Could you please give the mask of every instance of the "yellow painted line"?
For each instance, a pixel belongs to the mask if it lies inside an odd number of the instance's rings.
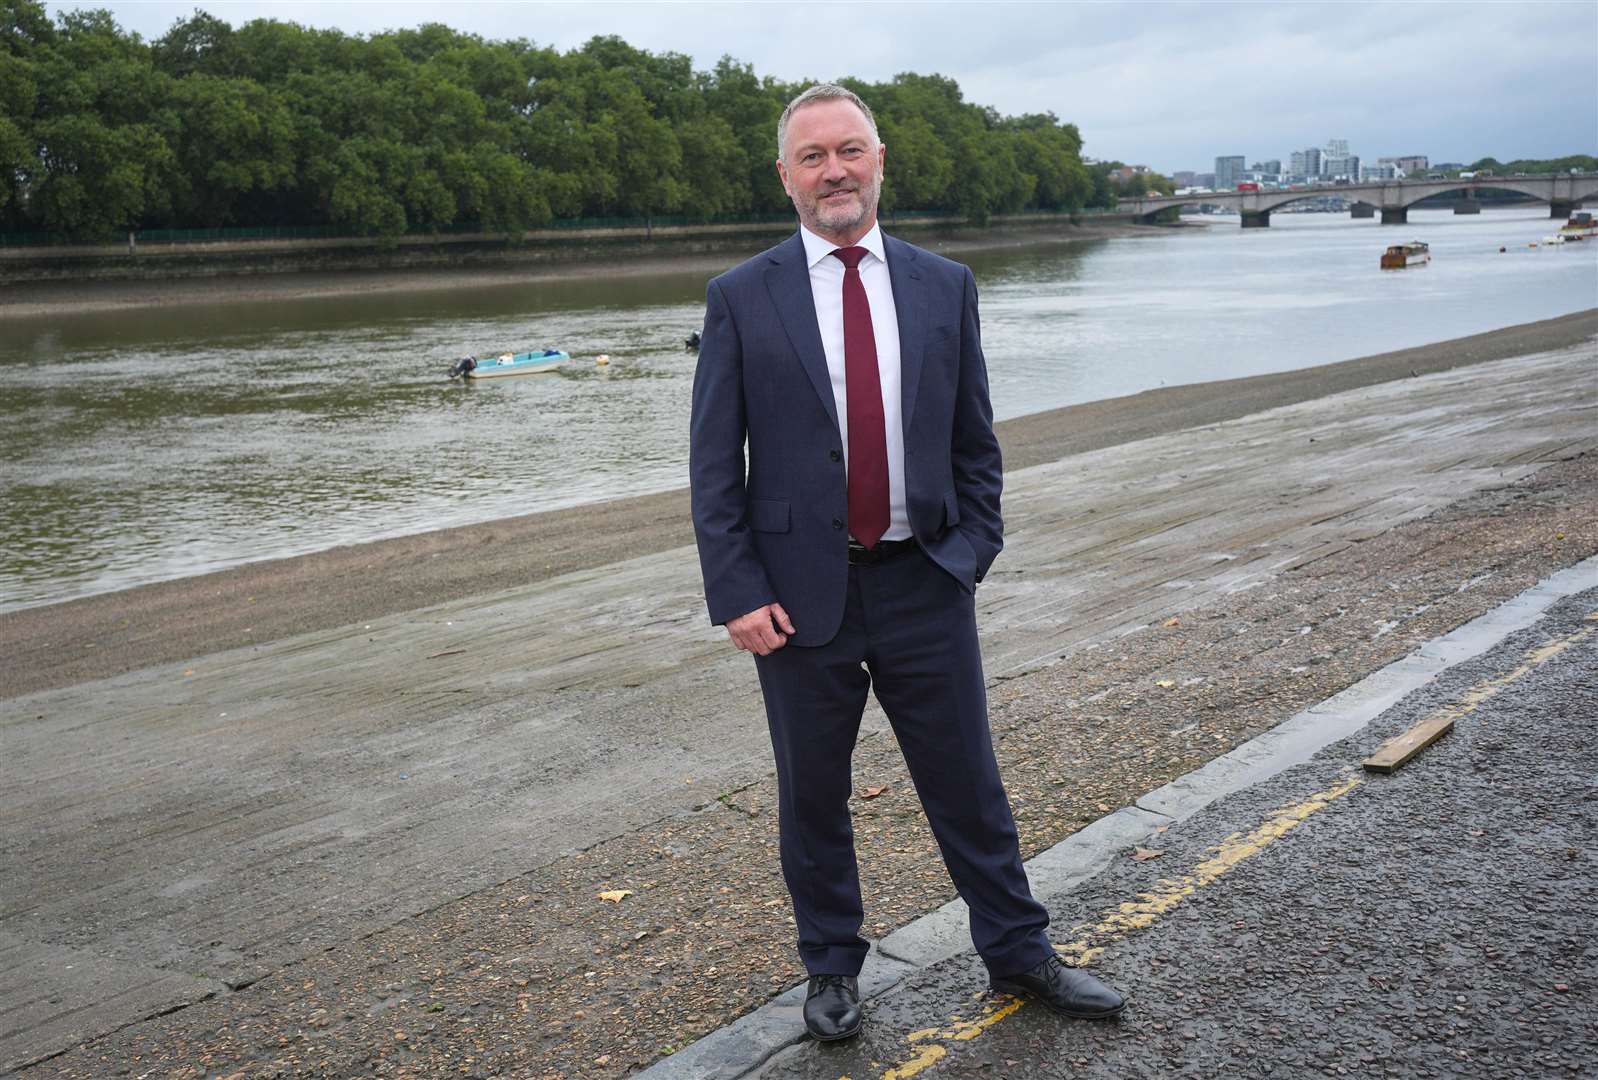
[[[1520,664],[1510,671],[1484,679],[1463,694],[1455,701],[1434,710],[1410,729],[1445,724],[1450,729],[1454,721],[1471,713],[1506,687],[1534,671],[1544,663],[1598,632],[1598,625],[1578,630],[1565,637],[1534,648],[1525,653]],[[1384,769],[1382,751],[1405,737],[1407,732],[1396,737],[1365,762],[1365,766],[1373,771],[1388,771],[1408,761],[1409,757]],[[1598,621],[1598,611],[1587,615],[1584,621]]]
[[[1328,789],[1275,811],[1265,823],[1246,835],[1234,833],[1211,850],[1215,853],[1179,879],[1163,879],[1153,891],[1140,893],[1137,901],[1122,904],[1095,923],[1076,926],[1077,940],[1055,948],[1079,966],[1087,966],[1110,945],[1134,931],[1147,928],[1199,888],[1213,882],[1335,800],[1362,784],[1364,778],[1353,774]],[[914,1031],[906,1037],[913,1051],[910,1057],[882,1073],[881,1080],[908,1080],[944,1059],[952,1043],[973,1039],[1022,1007],[1027,999],[1011,998],[1000,1006],[985,1006],[981,1018],[969,1021],[954,1016],[947,1025]]]
[[[906,1039],[912,1046],[928,1040],[968,1041],[977,1037],[994,1024],[1018,1010],[1024,1002],[1020,999],[1012,999],[1001,1005],[983,1005],[983,1017],[969,1022],[955,1015],[946,1027],[932,1027],[910,1033]],[[907,1080],[942,1059],[949,1051],[942,1042],[931,1042],[918,1048],[914,1056],[900,1065],[891,1068],[882,1074],[882,1080]]]
[[[1139,894],[1137,900],[1123,903],[1093,924],[1083,924],[1075,928],[1078,937],[1070,943],[1056,946],[1057,950],[1080,967],[1090,965],[1112,944],[1136,930],[1146,929],[1202,887],[1210,884],[1296,827],[1309,817],[1363,783],[1363,777],[1351,775],[1333,786],[1306,799],[1275,811],[1265,823],[1247,834],[1234,833],[1212,849],[1214,854],[1181,877],[1162,879],[1152,890]]]
[[[1180,877],[1161,879],[1156,887],[1102,915],[1098,922],[1074,926],[1075,941],[1054,947],[1078,967],[1090,966],[1106,949],[1133,932],[1149,928],[1201,888],[1216,881],[1321,810],[1366,782],[1355,772],[1323,791],[1274,811],[1264,823],[1247,834],[1234,833],[1212,848],[1211,856]],[[881,1074],[881,1080],[909,1080],[946,1058],[952,1043],[974,1039],[1025,1004],[1027,999],[1011,998],[1001,1005],[985,1005],[980,1019],[967,1021],[956,1015],[947,1024],[911,1032],[906,1039],[912,1050],[910,1057]],[[1445,709],[1457,709],[1460,716],[1469,713],[1498,691],[1598,631],[1595,625],[1529,651],[1515,670],[1483,681]],[[1598,610],[1583,620],[1598,623]]]

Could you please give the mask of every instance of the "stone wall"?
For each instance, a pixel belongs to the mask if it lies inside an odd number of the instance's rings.
[[[537,230],[518,238],[484,235],[410,236],[388,241],[362,238],[266,239],[171,244],[103,245],[0,248],[0,285],[28,282],[142,280],[310,272],[576,264],[637,259],[667,259],[704,253],[748,251],[752,237],[772,243],[793,232],[792,222],[743,225],[672,226],[647,230],[638,228]],[[1016,214],[994,219],[993,228],[1069,227],[1071,219],[1061,214]],[[958,217],[884,221],[891,232],[961,225]],[[1092,215],[1093,224],[1125,224],[1131,215]]]

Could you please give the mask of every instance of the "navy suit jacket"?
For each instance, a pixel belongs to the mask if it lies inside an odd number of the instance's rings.
[[[841,625],[848,575],[847,487],[841,435],[815,309],[803,241],[796,235],[711,281],[693,392],[690,449],[692,512],[711,622],[719,625],[775,601],[784,606],[795,628],[790,644],[813,647],[831,641]],[[967,267],[909,244],[883,236],[899,328],[907,510],[914,537],[935,563],[972,591],[1002,548],[1000,449],[993,430],[974,279]]]

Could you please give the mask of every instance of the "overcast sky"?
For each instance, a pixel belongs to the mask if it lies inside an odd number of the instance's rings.
[[[724,53],[784,80],[853,76],[877,82],[900,72],[937,73],[957,79],[967,99],[1009,114],[1049,111],[1080,126],[1087,155],[1149,165],[1160,171],[1210,170],[1217,154],[1244,154],[1250,163],[1343,137],[1367,162],[1384,155],[1428,154],[1434,162],[1598,154],[1598,2],[1589,0],[1412,3],[918,3],[811,0],[780,3],[585,3],[238,0],[106,0],[100,3],[48,3],[52,13],[79,7],[108,7],[122,26],[153,40],[198,7],[234,25],[264,17],[364,34],[436,21],[492,39],[522,37],[566,51],[599,34],[615,34],[650,52],[684,52],[706,70]]]

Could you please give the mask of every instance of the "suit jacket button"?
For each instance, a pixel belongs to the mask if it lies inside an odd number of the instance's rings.
[[[842,456],[839,450],[834,449],[829,451],[829,457],[831,461],[836,462],[841,461]]]
[[[836,530],[840,530],[845,527],[842,519],[834,518],[831,523],[833,528]]]

